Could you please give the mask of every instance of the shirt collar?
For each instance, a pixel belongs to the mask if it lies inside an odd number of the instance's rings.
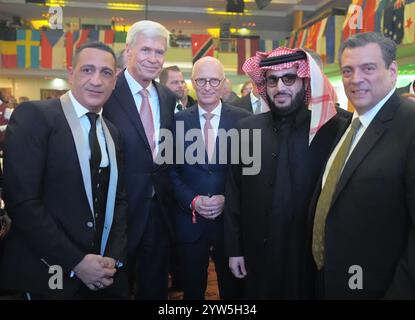
[[[411,82],[409,90],[409,93],[414,94],[415,94],[414,88],[415,84],[415,80],[412,82]]]
[[[365,129],[369,126],[371,122],[386,102],[392,95],[395,91],[394,87],[387,95],[372,108],[364,114],[359,116],[355,111],[353,115],[353,120],[357,117],[359,117],[359,119],[362,125]]]
[[[218,105],[212,110],[211,114],[215,115],[220,117],[222,106],[221,100]],[[207,113],[198,103],[199,116],[202,117],[203,117],[204,114]]]
[[[78,118],[80,118],[86,114],[86,113],[91,112],[91,111],[86,108],[79,103],[73,95],[71,91],[69,91],[69,96],[71,101],[73,105]],[[102,115],[102,107],[98,113],[97,111],[97,114]]]
[[[260,99],[256,97],[252,92],[251,90],[250,95],[251,104],[254,105],[256,104],[256,100],[257,101]]]
[[[128,71],[126,68],[124,72],[127,83],[133,95],[138,94],[143,88],[139,82],[134,79]],[[156,90],[152,82],[150,82],[149,86],[146,88],[149,94],[149,97],[151,97],[155,95],[156,94]]]

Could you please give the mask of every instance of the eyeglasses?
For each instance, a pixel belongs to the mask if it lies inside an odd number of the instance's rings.
[[[278,83],[279,79],[281,79],[284,85],[288,86],[292,86],[296,81],[298,77],[297,76],[296,74],[286,74],[280,77],[279,77],[272,75],[266,77],[266,85],[270,87],[276,87]]]
[[[199,78],[194,80],[197,86],[200,87],[204,87],[208,82],[210,86],[214,88],[218,87],[223,80],[223,79],[212,78],[210,79]]]

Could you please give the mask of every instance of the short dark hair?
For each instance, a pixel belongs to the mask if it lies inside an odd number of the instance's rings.
[[[114,62],[114,67],[116,67],[116,60],[117,62],[116,56],[112,48],[105,44],[101,42],[97,41],[92,41],[94,42],[86,42],[76,49],[72,62],[72,66],[75,67],[76,65],[79,54],[85,49],[90,48],[96,49],[108,52],[109,53],[113,56]]]
[[[343,53],[346,48],[352,48],[361,47],[371,43],[375,43],[378,44],[381,50],[384,62],[387,69],[389,68],[392,62],[396,60],[396,43],[391,39],[387,37],[380,33],[372,32],[362,33],[356,34],[350,37],[344,42],[341,44],[338,57],[340,66],[341,66],[341,57]]]
[[[159,80],[161,84],[166,85],[168,77],[168,72],[171,71],[177,72],[181,72],[180,68],[176,65],[172,65],[174,66],[171,66],[164,68],[161,72],[159,76]]]

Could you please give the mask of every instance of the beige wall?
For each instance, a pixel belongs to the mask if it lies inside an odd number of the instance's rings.
[[[11,88],[13,96],[17,99],[21,96],[27,96],[31,100],[40,100],[40,89],[53,89],[60,90],[69,89],[69,85],[66,80],[60,79],[48,79],[40,78],[42,79],[32,77],[28,78],[16,77],[11,78],[7,77],[0,77],[0,88]]]

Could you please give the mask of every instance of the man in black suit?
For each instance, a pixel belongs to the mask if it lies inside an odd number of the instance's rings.
[[[262,105],[261,100],[256,87],[254,83],[252,83],[252,90],[246,95],[241,98],[234,101],[232,103],[233,106],[239,107],[244,109],[251,113],[256,114],[262,113],[268,111],[268,107],[267,109],[265,105]]]
[[[128,203],[128,244],[130,287],[130,293],[137,299],[167,299],[169,249],[172,230],[170,219],[172,204],[171,192],[168,174],[168,166],[156,164],[154,160],[159,150],[159,138],[161,129],[170,129],[173,120],[176,97],[168,88],[154,81],[162,69],[169,40],[169,31],[159,23],[143,20],[134,24],[128,32],[126,42],[127,68],[119,74],[115,90],[105,106],[104,113],[121,131],[123,139],[125,174],[125,181]]]
[[[189,130],[197,130],[204,141],[196,140],[202,144],[200,161],[193,163],[192,159],[185,158],[183,163],[178,162],[173,168],[171,173],[173,188],[178,204],[175,219],[176,232],[178,237],[184,292],[184,299],[204,300],[207,283],[207,270],[211,253],[213,258],[217,275],[220,299],[235,299],[240,298],[240,281],[233,277],[228,267],[227,260],[224,255],[224,239],[223,221],[225,199],[224,195],[227,169],[231,150],[230,143],[220,144],[221,139],[233,128],[238,120],[249,115],[248,112],[221,102],[220,95],[225,77],[222,62],[212,57],[204,57],[196,62],[192,71],[192,82],[197,94],[198,104],[175,115],[176,127],[184,125],[184,133],[177,133],[177,137],[183,137],[177,141],[176,149],[186,154],[189,147],[193,146],[195,141],[184,141],[184,137]],[[219,154],[224,151],[229,155],[224,163],[220,159]],[[228,148],[221,152],[220,148]]]
[[[115,86],[116,76],[115,56],[111,48],[101,43],[87,43],[76,50],[73,67],[68,70],[71,90],[59,99],[40,101],[24,102],[14,111],[7,129],[4,169],[5,199],[8,211],[14,223],[5,243],[4,253],[0,265],[0,282],[2,287],[25,293],[27,298],[98,298],[108,296],[127,296],[127,279],[118,277],[122,275],[117,269],[122,268],[126,257],[126,200],[122,185],[119,133],[113,125],[101,116],[102,108]]]
[[[346,95],[356,109],[351,125],[345,132],[329,158],[312,206],[310,221],[310,236],[312,252],[318,276],[317,287],[320,298],[331,299],[375,299],[379,298],[408,299],[415,298],[415,157],[415,109],[413,103],[399,96],[395,88],[398,69],[396,61],[396,46],[395,42],[378,33],[363,33],[352,36],[342,44],[339,54],[340,66]]]
[[[241,151],[260,149],[260,170],[258,174],[249,175],[244,172],[250,167],[242,162],[231,166],[226,189],[225,228],[225,244],[231,270],[236,277],[245,279],[244,297],[250,299],[299,299],[312,297],[313,274],[305,267],[306,251],[306,225],[308,208],[316,182],[337,136],[348,121],[337,116],[335,110],[334,90],[313,60],[309,59],[301,49],[278,48],[269,52],[257,52],[256,56],[247,60],[243,68],[256,84],[260,95],[268,104],[271,111],[239,120],[237,127],[250,133],[250,141],[241,140]],[[260,134],[255,140],[255,128]],[[324,99],[322,93],[328,94]]]

